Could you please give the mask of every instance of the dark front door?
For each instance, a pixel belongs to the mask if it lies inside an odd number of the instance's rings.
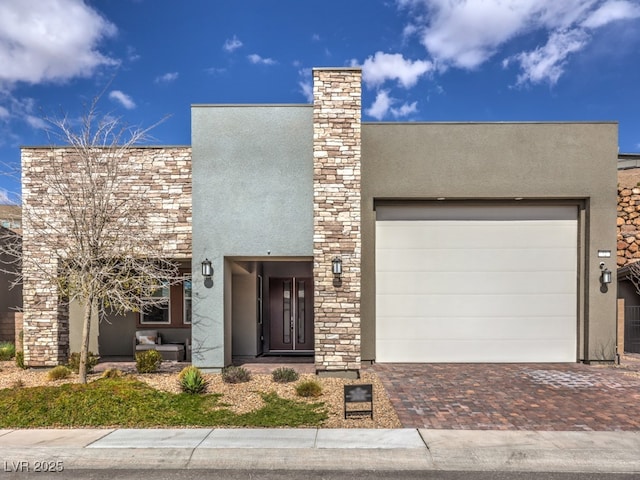
[[[313,290],[311,278],[287,277],[289,278],[270,278],[269,283],[270,316],[269,320],[270,346],[270,351],[313,351]]]

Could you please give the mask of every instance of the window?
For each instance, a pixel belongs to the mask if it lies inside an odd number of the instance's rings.
[[[191,325],[192,313],[192,283],[190,278],[185,278],[183,282],[183,323]]]
[[[158,288],[153,295],[154,301],[156,298],[158,302],[154,305],[143,308],[140,323],[145,324],[170,324],[171,322],[170,307],[169,309],[171,299],[170,290],[168,283],[164,283],[162,287]]]
[[[167,328],[186,328],[191,326],[192,316],[192,282],[190,272],[182,271],[183,279],[171,285],[168,282],[157,289],[153,299],[160,301],[156,305],[144,308],[138,318],[138,325],[141,327],[152,325],[157,326],[163,326]]]

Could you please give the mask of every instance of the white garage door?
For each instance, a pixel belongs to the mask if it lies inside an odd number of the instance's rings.
[[[379,206],[376,210],[376,359],[380,362],[576,362],[577,352],[577,208],[569,206],[517,206],[467,207],[442,205],[437,207],[415,206]]]

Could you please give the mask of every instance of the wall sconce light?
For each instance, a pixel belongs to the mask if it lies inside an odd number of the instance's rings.
[[[202,274],[205,278],[211,278],[213,275],[213,267],[211,262],[207,257],[205,260],[201,262]]]
[[[335,257],[332,261],[332,272],[334,276],[334,280],[333,282],[334,286],[340,286],[342,283],[341,277],[342,273],[342,261],[340,257]]]
[[[601,273],[600,278],[600,282],[604,285],[610,284],[612,281],[612,272],[607,268],[606,267],[604,262],[600,262],[600,267]]]

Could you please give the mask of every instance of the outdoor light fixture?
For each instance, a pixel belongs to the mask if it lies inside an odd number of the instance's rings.
[[[334,276],[340,277],[342,273],[342,262],[341,258],[337,257],[335,257],[332,261],[332,272]]]
[[[340,286],[342,282],[341,280],[342,270],[342,261],[340,257],[335,257],[332,261],[332,272],[334,276],[334,286]]]
[[[604,262],[601,262],[600,265],[601,273],[600,277],[600,281],[603,285],[610,284],[612,281],[612,275],[611,271],[607,268],[606,267]]]
[[[202,271],[202,275],[206,278],[211,278],[213,275],[213,269],[211,261],[207,258],[201,263]]]

